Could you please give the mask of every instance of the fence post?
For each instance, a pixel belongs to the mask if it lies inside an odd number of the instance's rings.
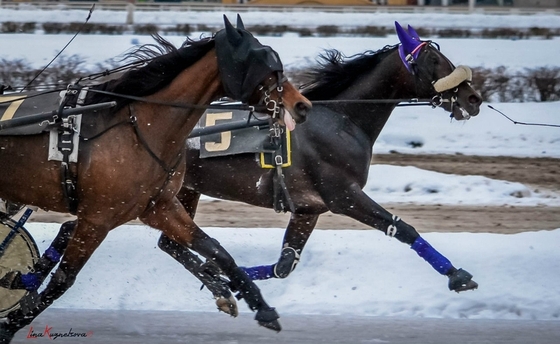
[[[129,0],[126,6],[127,17],[126,18],[126,24],[131,25],[134,23],[135,0]]]

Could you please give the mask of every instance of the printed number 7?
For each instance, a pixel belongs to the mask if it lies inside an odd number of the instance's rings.
[[[0,97],[0,106],[2,106],[4,102],[6,103],[11,101],[11,103],[4,112],[5,113],[1,116],[0,121],[3,121],[12,119],[15,113],[21,104],[23,103],[25,96],[4,96]]]

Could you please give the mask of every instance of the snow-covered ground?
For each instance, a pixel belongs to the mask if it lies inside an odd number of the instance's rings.
[[[511,235],[458,233],[426,233],[423,237],[454,263],[472,273],[479,284],[479,289],[458,294],[447,290],[447,278],[440,275],[405,245],[376,231],[350,230],[315,231],[306,246],[297,269],[286,280],[270,280],[257,282],[267,302],[278,309],[280,315],[289,313],[312,314],[337,314],[495,319],[560,320],[560,286],[558,274],[560,270],[560,229]],[[214,301],[206,289],[200,290],[200,283],[173,259],[157,248],[158,232],[147,227],[125,225],[112,232],[83,269],[73,287],[52,306],[62,308],[215,311]],[[218,240],[235,258],[238,264],[248,266],[274,263],[278,258],[284,229],[205,228],[207,233]],[[58,229],[52,224],[31,223],[27,225],[44,251]],[[240,311],[249,312],[244,302],[240,302]]]
[[[455,233],[431,233],[424,236],[456,265],[472,272],[480,286],[478,291],[456,294],[448,291],[446,278],[442,277],[404,245],[375,231],[315,231],[307,246],[298,268],[288,279],[258,282],[267,301],[281,313],[305,313],[503,319],[560,319],[560,249],[560,223],[559,229],[511,235]],[[172,259],[158,250],[156,231],[142,226],[122,226],[111,233],[80,274],[74,287],[56,303],[53,307],[213,311],[215,306],[207,290],[199,291],[199,283]],[[514,125],[484,105],[479,116],[464,123],[451,121],[443,111],[416,107],[396,109],[374,147],[375,152],[431,153],[548,157],[560,158],[560,128]],[[394,202],[472,204],[559,205],[560,195],[536,193],[527,186],[476,176],[454,176],[419,170],[411,167],[374,166],[371,173],[377,177],[364,188],[378,202]],[[246,24],[279,23],[291,25],[391,25],[394,20],[415,26],[460,27],[560,27],[560,17],[548,15],[514,16],[379,14],[275,14],[259,12],[242,14]],[[492,67],[501,65],[521,70],[526,67],[558,66],[559,40],[481,40],[437,39],[444,53],[456,64]],[[288,68],[310,66],[323,48],[337,48],[348,55],[397,43],[396,37],[378,38],[349,37],[301,38],[292,33],[279,37],[258,37],[261,41],[277,50]],[[208,233],[219,240],[241,265],[257,265],[276,261],[284,229],[246,229],[206,228]],[[0,58],[25,58],[38,66],[44,65],[70,39],[69,35],[0,34]],[[132,42],[149,43],[150,37],[133,35],[114,36],[80,35],[68,49],[66,55],[79,54],[93,64],[118,55],[132,46]],[[491,104],[517,121],[560,124],[560,103],[539,103]],[[196,13],[143,12],[136,15],[136,22],[221,24],[220,12]],[[0,21],[83,21],[86,12],[36,12],[1,10]],[[33,223],[27,225],[43,251],[54,236],[56,225]],[[94,12],[93,22],[124,22],[124,13]],[[411,148],[410,141],[423,143],[422,147]],[[173,42],[180,44],[184,38],[170,36]]]

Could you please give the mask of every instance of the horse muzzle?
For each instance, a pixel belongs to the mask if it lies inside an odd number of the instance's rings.
[[[281,115],[279,119],[280,124],[286,126],[287,129],[291,131],[295,129],[296,123],[300,124],[306,121],[309,112],[312,106],[310,101],[304,98],[304,100],[296,102],[292,107],[286,107],[281,111]]]
[[[478,115],[482,101],[482,98],[474,91],[470,85],[472,78],[472,72],[469,67],[460,65],[452,73],[447,76],[440,79],[433,83],[434,90],[440,94],[440,106],[446,110],[451,112],[452,116],[457,120],[467,120],[471,117]]]

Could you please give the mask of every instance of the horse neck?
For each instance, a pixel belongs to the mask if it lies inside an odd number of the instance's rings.
[[[149,103],[149,99],[155,101],[199,105],[208,105],[223,95],[223,88],[219,74],[215,50],[213,49],[203,57],[188,68],[184,70],[166,87],[147,98],[147,103],[134,103],[134,110],[138,120],[138,124],[141,132],[149,132],[150,139],[148,143],[153,151],[165,161],[169,157],[176,155],[179,150],[183,149],[183,144],[205,110],[192,108],[174,107]]]
[[[356,79],[356,80],[334,99],[347,100],[383,100],[409,98],[414,97],[414,92],[411,88],[412,84],[410,77],[411,77],[398,56],[398,52],[395,50],[381,61],[369,72]],[[395,103],[382,103],[378,104],[366,103],[355,103],[353,104],[340,102],[342,103],[336,106],[343,108],[342,112],[364,132],[370,139],[373,145],[397,104]]]

